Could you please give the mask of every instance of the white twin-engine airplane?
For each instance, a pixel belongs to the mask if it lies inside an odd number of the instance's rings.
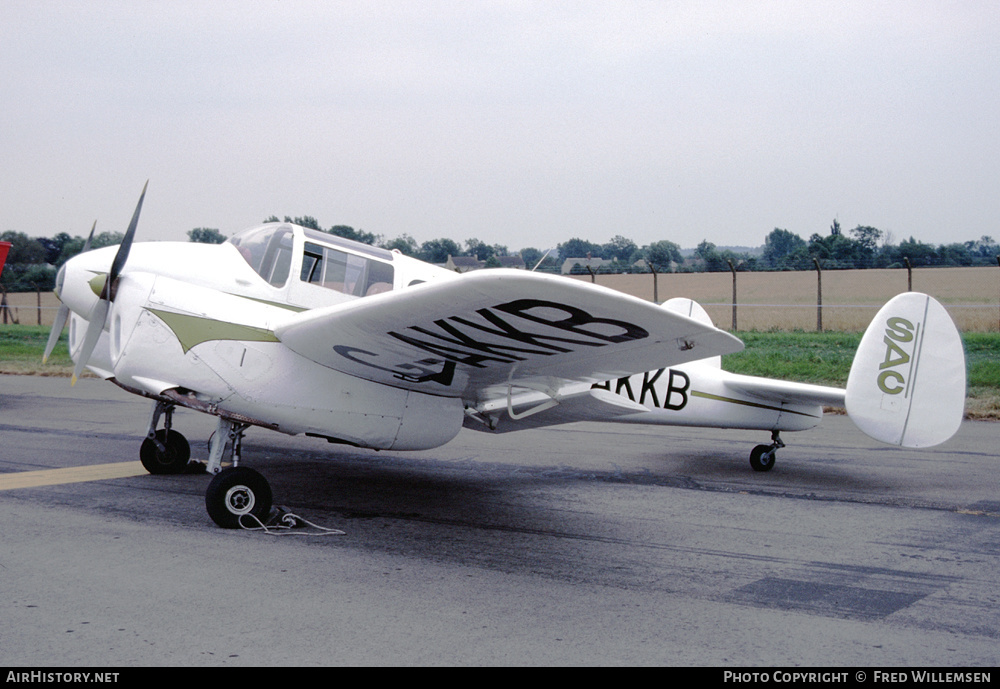
[[[966,363],[960,336],[942,305],[918,292],[898,295],[878,313],[858,348],[846,390],[732,374],[720,369],[720,356],[743,349],[741,340],[715,327],[698,303],[674,298],[661,306],[592,284],[520,270],[495,269],[460,275],[397,253],[284,223],[270,223],[241,232],[221,245],[185,243],[132,243],[145,189],[121,245],[85,252],[67,262],[57,276],[57,293],[62,303],[45,358],[70,315],[69,349],[76,365],[74,381],[84,368],[154,402],[148,433],[140,449],[140,460],[151,474],[184,472],[191,456],[188,443],[172,426],[172,412],[178,405],[219,417],[209,450],[206,505],[211,518],[222,527],[237,528],[246,514],[266,521],[273,501],[269,484],[259,473],[240,464],[241,440],[250,425],[367,448],[405,450],[430,449],[451,441],[463,427],[489,432],[505,432],[584,420],[770,430],[772,443],[755,446],[749,458],[753,469],[765,472],[773,467],[782,432],[807,429],[820,423],[824,405],[844,406],[862,431],[883,442],[910,447],[934,446],[952,436],[963,419]]]

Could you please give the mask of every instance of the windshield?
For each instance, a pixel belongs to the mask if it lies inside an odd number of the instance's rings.
[[[274,287],[283,287],[290,273],[293,236],[291,228],[286,225],[266,225],[261,227],[241,233],[229,239],[229,243],[233,244],[258,275]]]

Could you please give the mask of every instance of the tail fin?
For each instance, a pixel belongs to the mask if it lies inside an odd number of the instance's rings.
[[[691,299],[680,297],[674,297],[662,303],[662,307],[673,311],[710,325],[715,326],[711,318],[705,309],[698,303]],[[699,360],[699,363],[706,364],[715,368],[721,368],[721,356],[716,356],[707,359]]]
[[[846,391],[846,410],[858,427],[868,435],[883,442],[908,447],[927,447],[943,443],[957,431],[963,417],[966,392],[966,366],[962,340],[952,320],[942,305],[928,295],[911,292],[898,295],[881,309],[864,334],[850,371]]]

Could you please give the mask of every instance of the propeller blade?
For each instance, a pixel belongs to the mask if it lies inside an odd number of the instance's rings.
[[[92,226],[92,228],[86,241],[80,253],[84,253],[90,250],[91,245],[95,231],[96,227],[96,219]]]
[[[42,363],[45,364],[55,347],[68,319],[69,309],[65,304],[61,304],[56,315],[43,355]],[[96,219],[91,230],[80,253],[86,253],[90,248],[96,228]]]
[[[110,298],[112,286],[115,281],[119,276],[126,262],[134,238],[141,209],[148,184],[148,180],[146,181],[129,226],[123,238],[123,240],[112,264],[111,269],[102,294],[102,298]]]
[[[94,306],[88,318],[88,326],[71,381],[71,386],[75,384],[90,358],[97,343],[104,326],[110,306],[110,302],[104,299],[99,299]]]
[[[69,309],[65,304],[61,304],[56,315],[43,355],[42,364],[46,363],[59,339],[68,319]]]

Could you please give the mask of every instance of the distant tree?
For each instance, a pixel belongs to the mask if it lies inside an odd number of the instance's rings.
[[[773,269],[781,269],[796,268],[798,261],[805,253],[807,242],[799,236],[787,230],[776,228],[766,236],[763,252],[763,257],[766,267]]]
[[[307,216],[292,218],[285,215],[284,222],[289,223],[316,230],[323,231],[316,219],[311,216]]]
[[[60,254],[55,263],[57,267],[61,266],[70,258],[82,252],[83,247],[85,243],[85,238],[77,236],[70,239],[64,242],[61,249]]]
[[[900,243],[897,248],[900,259],[908,258],[912,266],[925,266],[937,264],[938,258],[937,251],[933,245],[928,244],[915,240],[912,236],[908,239]]]
[[[37,289],[47,290],[52,289],[56,270],[47,262],[50,252],[49,242],[34,238],[20,232],[8,231],[0,235],[0,240],[11,243],[5,267],[0,282],[9,291],[31,291]]]
[[[677,244],[668,240],[663,240],[652,243],[645,248],[644,255],[645,260],[651,264],[655,270],[661,272],[669,269],[672,263],[678,265],[683,263],[684,259]]]
[[[859,265],[856,267],[867,267],[871,262],[878,250],[879,242],[882,237],[883,233],[879,230],[873,227],[860,225],[849,232],[857,243],[857,258],[865,262],[866,265]]]
[[[382,244],[382,247],[389,250],[397,250],[408,256],[416,256],[419,250],[416,240],[412,237],[404,233],[404,234],[388,242]]]
[[[937,250],[937,254],[940,264],[946,266],[970,266],[975,263],[974,256],[967,245],[963,243],[953,243],[946,245],[940,245]]]
[[[64,245],[72,239],[68,233],[62,232],[51,238],[46,238],[42,237],[35,239],[46,249],[46,254],[44,262],[48,264],[56,264],[62,252]]]
[[[506,256],[508,251],[506,246],[497,244],[493,245],[489,245],[482,241],[476,238],[466,239],[466,255],[474,256],[481,261],[485,261],[494,256]]]
[[[860,264],[865,264],[864,253],[858,242],[842,234],[830,235],[824,238],[818,234],[814,234],[810,237],[808,251],[810,257],[819,259],[824,268],[839,269],[855,268]]]
[[[361,230],[357,230],[351,226],[341,225],[334,225],[327,232],[331,234],[362,243],[373,245],[378,242],[380,236]]]
[[[429,240],[422,243],[418,252],[417,258],[432,263],[442,264],[447,262],[449,256],[457,256],[461,255],[461,250],[458,244],[453,240],[446,238]]]
[[[603,257],[603,246],[578,238],[573,238],[563,243],[558,245],[559,254],[561,259],[586,257],[589,253],[594,258]]]
[[[616,235],[607,243],[602,246],[601,251],[603,257],[608,259],[615,260],[622,264],[630,264],[642,257],[642,253],[637,245],[632,240],[621,235]]]
[[[984,235],[979,240],[969,241],[965,243],[973,257],[977,259],[984,259],[992,264],[996,259],[996,255],[1000,255],[1000,247],[992,237]]]
[[[519,250],[518,253],[524,262],[528,270],[531,270],[542,258],[544,252],[538,249],[531,247],[527,247]]]
[[[709,272],[714,272],[730,270],[725,256],[719,252],[715,244],[704,239],[698,246],[695,251],[695,255],[704,261],[705,270]]]
[[[542,251],[532,247],[521,249],[518,253],[524,262],[527,270],[531,271],[537,267],[537,271],[558,271],[560,267],[558,256],[558,251],[552,250]]]
[[[327,229],[322,228],[317,219],[311,216],[292,217],[284,215],[284,222],[298,225],[305,228],[312,229],[366,244],[375,245],[381,240],[381,236],[345,225],[335,225]],[[266,219],[264,223],[281,222],[277,216],[272,215]]]
[[[8,292],[20,292],[40,290],[49,291],[54,288],[56,270],[54,266],[47,264],[27,264],[23,263],[15,264],[8,263],[5,268],[0,279],[0,282]]]
[[[91,245],[92,249],[100,248],[108,246],[113,246],[120,245],[124,238],[124,234],[120,232],[102,232],[94,236]]]
[[[46,245],[37,239],[29,236],[22,232],[6,231],[0,235],[0,240],[11,243],[7,259],[7,264],[44,264],[48,255],[48,250]]]
[[[218,229],[210,228],[194,228],[187,233],[190,242],[210,244],[220,244],[225,242],[227,237],[221,233]]]

